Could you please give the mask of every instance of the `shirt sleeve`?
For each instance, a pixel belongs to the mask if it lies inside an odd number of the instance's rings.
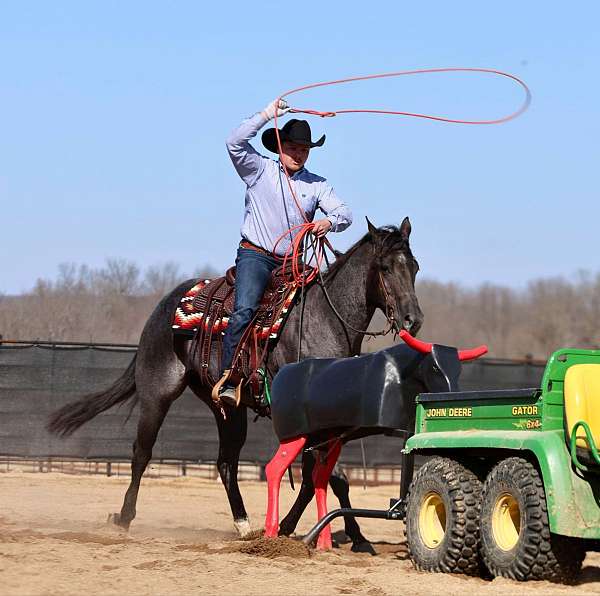
[[[233,131],[226,140],[227,149],[234,166],[238,174],[248,186],[252,186],[260,176],[264,170],[266,158],[256,151],[249,141],[256,135],[258,131],[268,121],[260,112],[249,118],[243,121],[240,126]]]
[[[326,218],[332,223],[331,231],[336,232],[341,232],[351,225],[352,221],[352,214],[349,208],[335,193],[334,188],[323,182],[323,188],[319,196],[318,205],[319,209],[326,215]]]

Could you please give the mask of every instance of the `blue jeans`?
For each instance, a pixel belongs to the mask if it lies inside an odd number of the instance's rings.
[[[252,319],[257,310],[266,287],[271,277],[271,273],[280,264],[276,259],[253,250],[239,247],[237,251],[236,268],[234,311],[230,317],[223,341],[223,350],[221,366],[222,370],[230,368],[235,351],[245,329]]]

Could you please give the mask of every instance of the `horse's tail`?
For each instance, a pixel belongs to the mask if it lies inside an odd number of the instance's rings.
[[[131,409],[135,406],[137,399],[135,379],[136,354],[125,371],[107,390],[87,395],[80,399],[64,406],[53,413],[48,421],[47,428],[51,433],[61,436],[68,436],[84,424],[99,414],[118,404],[134,398]]]

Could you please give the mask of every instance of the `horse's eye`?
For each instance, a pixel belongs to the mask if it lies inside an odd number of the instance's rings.
[[[380,267],[381,271],[384,273],[388,273],[390,270],[389,266],[382,264]]]

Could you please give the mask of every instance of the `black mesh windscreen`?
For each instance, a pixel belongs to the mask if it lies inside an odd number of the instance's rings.
[[[129,405],[117,406],[98,416],[65,440],[48,434],[45,427],[49,414],[63,405],[89,393],[104,389],[120,376],[134,355],[134,350],[103,347],[13,346],[0,346],[0,452],[1,456],[107,459],[130,459],[139,411],[134,410],[130,419],[126,421]],[[215,461],[218,454],[218,437],[212,412],[188,388],[172,406],[160,431],[152,458],[199,461]],[[539,386],[544,367],[542,365],[488,360],[480,360],[463,365],[460,385],[462,390],[529,387]],[[254,414],[249,412],[248,438],[241,454],[241,460],[266,463],[275,451],[277,444],[269,419],[260,419],[253,424]],[[378,436],[364,439],[367,466],[399,464],[402,441],[397,438]],[[362,461],[360,441],[352,441],[344,447],[341,459],[343,463],[360,465]]]

